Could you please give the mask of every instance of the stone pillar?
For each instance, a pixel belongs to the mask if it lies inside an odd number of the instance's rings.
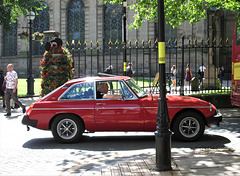
[[[50,22],[50,26],[49,30],[53,30],[60,31],[61,29],[61,24],[62,20],[61,15],[61,0],[52,0],[49,4],[49,8]]]
[[[218,78],[217,77],[217,69],[213,63],[213,49],[211,48],[209,48],[209,64],[206,68],[204,72],[203,84],[201,85],[201,89],[214,89],[221,88],[221,86]]]
[[[87,31],[86,29],[86,33],[90,36],[89,37],[90,42],[92,39],[93,44],[96,45],[97,39],[97,27],[98,21],[97,12],[98,8],[97,5],[97,1],[91,1],[93,2],[89,3],[89,26],[88,24],[89,29]]]
[[[27,57],[27,55],[28,47],[29,47],[27,42],[25,41],[27,40],[21,40],[18,36],[17,38],[17,53],[19,57]],[[29,34],[29,29],[25,27],[28,27],[28,20],[23,16],[21,16],[17,21],[18,29],[17,33],[19,33],[23,31],[27,31]]]

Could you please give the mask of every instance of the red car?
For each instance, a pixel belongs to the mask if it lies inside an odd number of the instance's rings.
[[[67,82],[63,85],[41,99],[32,104],[26,113],[22,121],[22,124],[45,130],[51,130],[53,135],[56,140],[64,143],[77,142],[85,131],[91,132],[110,131],[138,131],[151,132],[156,131],[156,119],[158,108],[158,99],[159,95],[153,95],[145,93],[139,86],[128,77],[122,76],[114,77],[90,77],[75,79]],[[219,125],[222,120],[221,114],[217,111],[215,106],[208,102],[195,98],[184,96],[167,95],[167,101],[170,120],[170,128],[179,140],[188,141],[197,141],[203,134],[205,129],[205,125],[210,126],[213,124]]]

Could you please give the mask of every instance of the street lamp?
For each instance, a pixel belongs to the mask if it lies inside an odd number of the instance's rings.
[[[158,107],[158,112],[156,120],[157,126],[157,131],[155,132],[155,136],[156,158],[156,171],[167,171],[172,169],[171,166],[171,133],[169,129],[169,123],[170,123],[168,111],[167,107],[166,90],[166,84],[165,63],[165,29],[164,24],[165,26],[164,13],[164,0],[158,0],[158,33],[158,46],[159,68],[159,81],[160,95]]]
[[[27,16],[27,18],[29,21],[29,35],[30,33],[29,40],[29,58],[28,67],[28,71],[27,86],[28,84],[27,90],[27,94],[29,94],[33,95],[34,93],[34,78],[32,74],[32,28],[33,30],[32,26],[32,22],[35,18],[35,13],[32,11],[30,11]]]

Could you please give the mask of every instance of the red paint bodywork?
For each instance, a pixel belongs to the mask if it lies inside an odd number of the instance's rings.
[[[232,87],[231,104],[234,106],[239,106],[240,108],[240,80],[235,80],[234,77],[234,70],[233,65],[232,67],[232,76],[231,74],[232,82]],[[236,38],[237,32],[236,34],[237,27],[237,23],[235,23],[234,34],[232,44],[232,65],[235,63],[239,63],[240,61],[240,45],[237,46],[236,43]],[[238,35],[240,35],[239,33]]]
[[[89,81],[90,78],[92,81],[107,80],[123,80],[129,79],[129,77],[119,76],[117,77],[101,77],[81,78],[72,80],[38,101],[34,103],[33,107],[28,109],[27,114],[30,120],[37,120],[37,124],[36,128],[47,130],[50,130],[52,120],[58,116],[56,115],[68,113],[74,114],[79,118],[81,118],[85,126],[85,130],[92,132],[101,131],[156,131],[156,120],[158,108],[158,99],[159,95],[148,96],[143,98],[138,98],[135,100],[102,100],[62,101],[58,101],[58,99],[67,89],[70,85],[81,82]],[[178,113],[185,110],[189,110],[198,111],[204,119],[213,116],[216,110],[216,107],[202,100],[196,98],[181,96],[167,95],[169,116],[171,121],[175,118]]]

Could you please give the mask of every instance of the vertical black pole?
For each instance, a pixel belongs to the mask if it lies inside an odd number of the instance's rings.
[[[123,55],[124,59],[123,57],[123,69],[125,77],[126,75],[126,68],[127,64],[126,61],[127,53],[126,49],[127,51],[126,44],[127,43],[126,36],[126,13],[127,1],[125,0],[123,0],[123,41],[124,49],[123,53],[124,51]]]
[[[180,95],[183,96],[184,96],[184,72],[185,74],[184,69],[184,36],[182,36],[182,65],[181,80]]]
[[[160,95],[158,108],[158,112],[156,120],[157,125],[157,131],[155,132],[155,136],[156,158],[156,171],[167,171],[172,169],[171,166],[171,133],[169,129],[169,124],[170,122],[168,112],[166,94],[166,84],[165,63],[165,36],[164,29],[165,31],[164,22],[165,24],[164,15],[164,0],[158,0],[158,27],[159,31],[158,36],[158,46],[159,68],[159,73]]]
[[[32,73],[32,20],[30,20],[29,25],[29,35],[30,33],[29,38],[29,60],[28,71],[27,86],[28,84],[27,90],[27,94],[33,95],[34,93],[34,79]]]

